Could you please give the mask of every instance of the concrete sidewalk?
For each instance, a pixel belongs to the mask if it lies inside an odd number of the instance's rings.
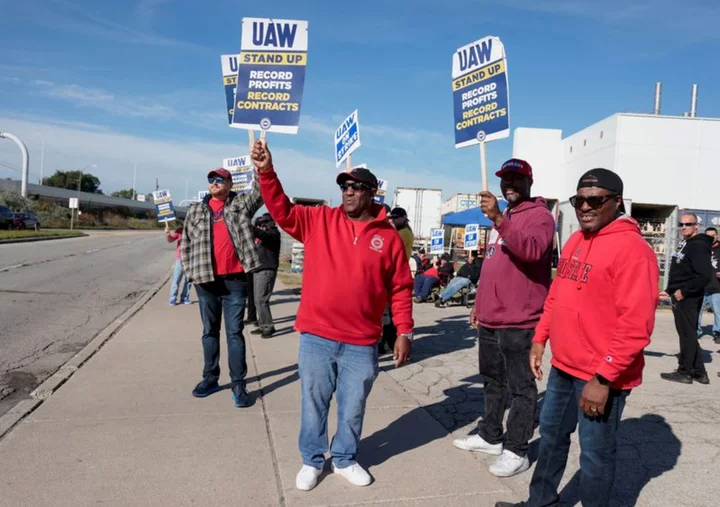
[[[299,384],[297,372],[297,334],[291,329],[299,298],[287,289],[276,292],[273,310],[279,334],[267,341],[255,336],[248,338],[249,390],[260,399],[249,409],[234,409],[229,389],[205,399],[194,399],[190,393],[202,372],[201,329],[197,306],[167,307],[165,288],[60,389],[0,442],[0,505],[87,505],[100,503],[114,505],[288,505],[292,506],[376,504],[421,505],[493,505],[498,498],[514,498],[509,487],[479,468],[475,456],[454,449],[447,431],[384,371],[375,383],[365,421],[360,461],[368,468],[377,482],[366,488],[356,488],[339,476],[327,475],[313,492],[296,491],[294,478],[301,465],[297,445],[299,422]],[[225,348],[222,356],[223,378],[227,380]],[[329,424],[334,433],[334,413]]]
[[[297,448],[299,421],[299,384],[297,372],[297,334],[291,329],[299,297],[288,289],[276,292],[273,310],[279,334],[265,341],[255,336],[248,338],[249,389],[259,399],[251,409],[234,409],[229,389],[202,400],[190,396],[202,370],[198,306],[167,307],[166,287],[61,388],[0,441],[0,505],[248,505],[314,505],[492,506],[496,500],[524,500],[532,471],[503,481],[486,472],[494,457],[460,451],[452,447],[452,439],[469,431],[482,411],[482,389],[477,372],[477,348],[465,308],[436,309],[430,305],[415,306],[416,337],[413,364],[395,371],[388,356],[380,359],[382,368],[369,401],[359,459],[376,480],[368,488],[356,488],[337,475],[326,475],[313,492],[296,491],[293,480],[301,464]],[[621,433],[618,472],[613,505],[682,506],[717,505],[720,444],[720,380],[716,376],[719,349],[707,337],[702,340],[711,377],[711,386],[669,384],[658,379],[658,372],[673,369],[677,342],[669,313],[659,312],[657,331],[647,355],[646,383],[629,398]],[[575,441],[566,473],[564,497],[572,499],[578,452]],[[227,380],[226,355],[222,350],[223,380]],[[531,446],[531,458],[537,451],[537,434]],[[331,435],[335,426],[333,413],[330,423]]]

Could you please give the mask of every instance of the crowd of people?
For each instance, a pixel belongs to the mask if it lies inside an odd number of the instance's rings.
[[[548,343],[553,351],[540,420],[540,448],[526,503],[497,502],[497,506],[556,506],[573,432],[580,429],[580,500],[584,506],[609,506],[617,454],[616,435],[629,392],[641,384],[645,349],[653,332],[658,300],[671,299],[681,346],[678,369],[662,378],[685,383],[709,383],[697,341],[703,305],[720,306],[717,230],[699,234],[697,217],[688,213],[680,219],[684,239],[675,254],[666,289],[660,294],[658,262],[635,221],[625,211],[623,182],[617,174],[604,168],[591,169],[581,176],[570,200],[581,228],[566,240],[553,281],[551,270],[555,222],[543,197],[532,197],[533,171],[527,160],[510,159],[496,172],[508,208],[501,213],[496,196],[481,192],[481,209],[493,224],[485,249],[470,253],[467,261],[458,271],[447,254],[432,260],[424,250],[413,252],[413,233],[405,210],[375,204],[379,181],[369,169],[355,168],[336,176],[343,199],[337,208],[294,205],[283,190],[265,139],[256,142],[250,155],[257,171],[252,190],[243,196],[233,193],[231,173],[221,168],[208,173],[210,195],[189,210],[184,231],[167,232],[168,241],[179,241],[179,270],[196,287],[203,326],[204,376],[192,394],[202,398],[218,390],[220,322],[224,312],[234,402],[240,408],[253,403],[245,387],[246,365],[243,325],[258,322],[256,333],[267,339],[274,333],[269,303],[277,271],[280,237],[277,225],[306,247],[302,294],[295,327],[300,334],[298,366],[301,386],[299,447],[302,463],[295,486],[304,492],[316,486],[329,451],[332,471],[358,486],[370,485],[372,478],[357,460],[367,398],[378,374],[378,355],[388,348],[398,368],[411,359],[413,339],[413,306],[434,298],[436,307],[444,307],[455,295],[471,289],[477,294],[468,318],[478,337],[479,369],[484,385],[484,412],[475,432],[452,443],[459,449],[499,456],[488,471],[499,477],[510,477],[529,470],[528,447],[534,431],[538,401],[537,382],[544,377],[543,358]],[[337,401],[337,431],[330,442],[327,424],[331,398]],[[252,221],[264,202],[268,213]],[[717,311],[713,334],[720,340]],[[508,398],[512,401],[506,422],[504,416]],[[174,283],[171,304],[175,302],[178,283]],[[184,288],[180,302],[189,297]]]

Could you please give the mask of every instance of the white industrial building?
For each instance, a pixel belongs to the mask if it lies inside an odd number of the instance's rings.
[[[562,245],[578,226],[575,214],[567,199],[575,193],[578,179],[586,170],[601,167],[616,171],[623,180],[628,211],[640,223],[643,234],[655,250],[664,268],[677,235],[676,227],[678,210],[697,210],[704,225],[720,225],[720,213],[707,210],[720,210],[718,166],[720,162],[720,119],[694,117],[696,98],[694,93],[690,115],[681,117],[659,115],[659,89],[656,88],[656,114],[621,113],[613,115],[564,139],[561,130],[526,128],[516,128],[514,135],[513,156],[526,160],[532,165],[534,174],[533,194],[560,201],[557,212],[560,240]]]

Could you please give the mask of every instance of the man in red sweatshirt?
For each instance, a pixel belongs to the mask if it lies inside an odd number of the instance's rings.
[[[529,365],[531,343],[550,284],[552,245],[555,223],[543,197],[531,198],[532,168],[525,160],[511,159],[495,174],[501,178],[501,190],[508,202],[505,214],[500,212],[496,198],[488,192],[482,192],[482,210],[494,224],[487,247],[475,303],[470,318],[472,326],[478,329],[480,374],[484,377],[485,413],[477,428],[478,434],[455,440],[453,445],[464,450],[483,452],[501,457],[490,467],[490,472],[499,477],[509,477],[527,470],[530,465],[527,455],[528,445],[533,432],[537,402],[537,387]],[[507,424],[507,433],[504,439],[503,421],[508,391],[513,398]]]
[[[358,487],[371,484],[371,477],[356,461],[367,397],[378,373],[378,344],[382,331],[382,317],[389,300],[398,335],[394,348],[395,367],[403,365],[409,358],[413,330],[412,307],[412,280],[403,241],[387,219],[385,209],[372,201],[379,185],[377,179],[368,169],[356,169],[339,174],[336,181],[342,192],[342,205],[336,208],[293,205],[285,194],[273,168],[271,156],[264,139],[256,142],[251,155],[259,174],[260,187],[268,211],[278,225],[305,246],[303,289],[295,327],[301,333],[298,364],[301,383],[301,422],[299,445],[303,466],[296,478],[296,488],[307,491],[314,488],[322,471],[328,446],[327,418],[331,399],[335,392],[338,409],[336,433],[331,444],[332,470]]]
[[[530,366],[537,379],[542,379],[542,355],[549,339],[552,350],[552,364],[540,420],[540,450],[531,484],[529,501],[516,504],[498,502],[495,507],[529,506],[538,507],[559,505],[558,489],[567,463],[571,435],[579,424],[580,456],[580,501],[583,506],[610,506],[616,459],[616,434],[629,391],[641,384],[644,361],[643,349],[649,344],[654,325],[658,293],[659,270],[656,256],[642,237],[637,223],[624,213],[622,179],[608,169],[592,169],[580,177],[576,195],[570,198],[582,229],[569,238],[562,252],[556,275],[533,340]]]

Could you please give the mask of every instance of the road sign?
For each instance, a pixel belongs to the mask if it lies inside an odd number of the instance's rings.
[[[489,36],[460,48],[453,54],[452,82],[455,128],[455,147],[460,148],[509,137],[509,93],[507,75],[507,62],[503,44],[498,37]]]
[[[464,237],[464,250],[473,250],[477,249],[478,245],[478,238],[479,224],[469,224],[465,226]]]
[[[444,229],[431,229],[431,243],[430,254],[442,254],[444,251]]]
[[[338,167],[361,145],[360,138],[358,116],[358,111],[356,110],[345,119],[335,132],[334,137],[335,152],[336,166]]]
[[[308,51],[308,21],[258,18],[242,18],[242,29],[241,51],[238,61],[238,69],[231,127],[289,134],[297,134],[299,125],[301,102],[303,93]]]
[[[69,208],[72,209],[78,209],[79,207],[79,199],[77,198],[69,198]]]
[[[173,204],[171,194],[169,190],[161,190],[153,192],[153,201],[155,206],[157,218],[159,222],[163,222],[174,221],[176,218]]]

